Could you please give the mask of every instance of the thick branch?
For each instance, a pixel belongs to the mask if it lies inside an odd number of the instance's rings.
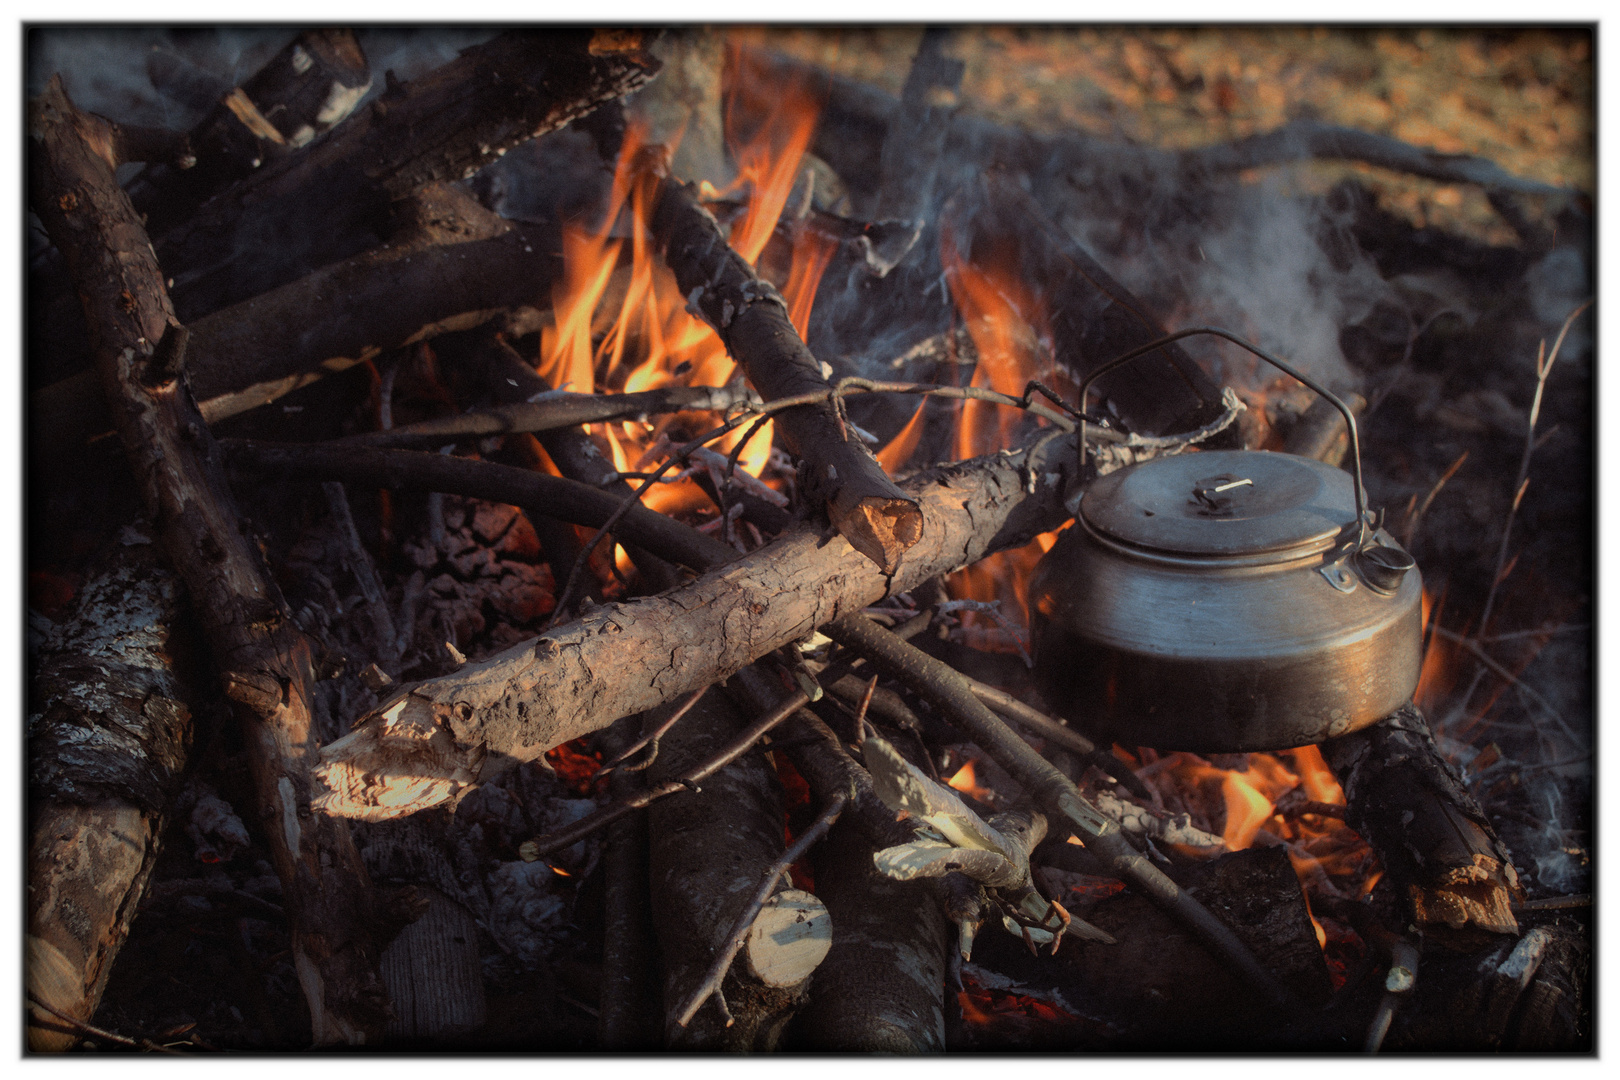
[[[127,459],[171,561],[186,586],[244,728],[259,815],[288,904],[294,961],[310,1007],[316,1042],[362,1042],[380,1033],[388,1011],[377,971],[370,885],[344,823],[310,815],[308,800],[316,747],[310,706],[314,677],[311,644],[294,625],[253,541],[236,516],[219,455],[183,378],[168,377],[162,344],[177,326],[152,248],[109,163],[80,135],[80,114],[55,78],[30,110],[32,203],[67,262],[85,307],[97,368],[115,416]]]
[[[374,758],[385,745],[403,747],[388,731],[408,713],[418,716],[422,742],[392,758],[386,773],[393,778],[450,777],[483,759],[486,773],[534,758],[560,743],[606,726],[620,716],[651,708],[730,675],[766,652],[803,637],[825,622],[1003,549],[1019,545],[1064,521],[1063,498],[1074,455],[1073,439],[1065,436],[1039,448],[1026,475],[1024,453],[991,456],[916,475],[904,485],[927,521],[924,538],[904,555],[894,576],[887,577],[843,540],[802,525],[766,547],[668,593],[600,608],[579,620],[449,676],[409,687],[357,723],[342,745],[329,748],[322,773],[336,794],[325,803],[331,813],[369,817],[379,811],[372,794],[384,778]],[[393,811],[406,814],[446,799],[454,784],[430,791],[424,784],[423,797]]]
[[[559,267],[551,229],[520,224],[504,235],[462,243],[378,249],[320,269],[290,283],[196,320],[187,352],[190,380],[205,420],[212,423],[275,400],[328,374],[346,369],[391,348],[484,322],[502,311],[543,297]],[[30,402],[36,430],[79,442],[113,427],[91,372],[36,390]]]
[[[829,388],[822,368],[795,331],[781,297],[729,245],[716,220],[700,202],[696,188],[665,179],[657,199],[651,228],[683,294],[693,300],[767,402]],[[850,436],[832,402],[793,408],[777,415],[779,429],[790,450],[805,460],[799,476],[812,500],[825,503],[832,523],[852,546],[888,573],[893,573],[903,553],[919,540],[925,523],[916,501],[894,483],[861,441]]]

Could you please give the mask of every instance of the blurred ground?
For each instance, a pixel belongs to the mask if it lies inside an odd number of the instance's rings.
[[[1257,26],[1190,28],[963,26],[949,50],[967,63],[961,96],[966,108],[1045,132],[1066,129],[1174,148],[1194,147],[1267,131],[1295,119],[1311,118],[1389,135],[1438,152],[1484,155],[1514,174],[1593,193],[1595,172],[1593,35],[1589,29],[1527,30],[1282,27]],[[899,93],[922,30],[916,27],[809,29],[769,28],[738,31],[750,39]],[[1371,168],[1322,164],[1311,168],[1323,190],[1350,171],[1376,192],[1381,205],[1418,225],[1433,225],[1493,243],[1512,243],[1512,236],[1477,189],[1436,184]]]

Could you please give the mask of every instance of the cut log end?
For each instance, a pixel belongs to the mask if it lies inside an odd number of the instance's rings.
[[[826,907],[816,896],[803,890],[787,889],[777,894],[765,903],[749,930],[745,945],[748,968],[751,974],[768,986],[785,988],[801,984],[825,958],[832,944],[832,922]]]
[[[833,524],[852,546],[888,574],[896,572],[903,554],[920,540],[923,532],[923,517],[920,507],[915,501],[868,495],[847,506],[838,498],[829,505],[829,513]]]

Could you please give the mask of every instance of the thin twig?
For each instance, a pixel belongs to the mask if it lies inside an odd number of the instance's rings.
[[[563,829],[539,836],[520,845],[519,852],[525,861],[533,861],[578,842],[615,821],[661,798],[685,790],[697,791],[699,782],[726,766],[747,751],[765,734],[803,705],[808,704],[809,698],[801,691],[795,691],[790,697],[740,734],[717,754],[680,777],[605,806]]]
[[[652,746],[645,758],[635,764],[621,766],[628,772],[644,771],[656,759],[659,739],[705,695],[711,687],[705,686],[693,692],[652,732],[644,735],[603,766],[597,773],[597,777],[605,777],[643,747]]]
[[[1402,540],[1403,546],[1410,550],[1418,525],[1441,490],[1465,462],[1469,454],[1469,450],[1464,450],[1462,454],[1448,467],[1415,510],[1406,526],[1405,532]]]
[[[767,871],[756,893],[732,926],[719,952],[700,985],[687,1000],[676,1021],[677,1025],[684,1028],[707,999],[718,991],[737,954],[745,942],[755,919],[783,874],[825,835],[849,801],[850,793],[840,790],[833,795],[812,826],[801,835]]]
[[[1545,353],[1544,338],[1538,353],[1536,368],[1537,382],[1529,413],[1525,444],[1517,477],[1514,483],[1515,493],[1503,529],[1491,585],[1479,624],[1482,632],[1487,630],[1506,561],[1510,536],[1515,517],[1528,483],[1530,463],[1535,447],[1535,431],[1546,383],[1554,363],[1573,321],[1590,306],[1591,301],[1587,301],[1576,308],[1564,321],[1550,354]]]

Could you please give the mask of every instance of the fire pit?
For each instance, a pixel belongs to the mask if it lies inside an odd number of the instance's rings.
[[[36,28],[30,43],[31,308],[29,1043],[35,1050],[385,1048],[938,1051],[944,1049],[1574,1049],[1590,1047],[1590,314],[1590,33],[1000,30],[110,31]],[[1230,342],[1282,356],[1358,414],[1365,484],[1331,525],[1284,538],[1311,548],[1310,586],[1401,610],[1334,624],[1357,642],[1388,622],[1410,632],[1380,662],[1401,692],[1353,723],[1269,717],[1268,738],[1202,742],[1116,722],[1111,658],[1031,640],[1029,604],[1066,594],[1066,633],[1121,633],[1098,560],[1070,559],[1084,528],[1157,552],[1167,543],[1082,501],[1167,467],[1210,514],[1309,476],[1335,491],[1348,442],[1343,418]],[[1485,124],[1421,127],[1405,101],[1455,84]],[[1246,725],[1212,667],[1164,699]],[[1341,72],[1377,57],[1383,94],[1346,92]],[[1489,96],[1503,82],[1547,101],[1533,121]],[[1166,677],[1132,673],[1133,703]],[[1254,575],[1202,593],[1221,604]],[[1296,470],[1233,470],[1258,456]],[[1257,632],[1231,621],[1233,654]]]

